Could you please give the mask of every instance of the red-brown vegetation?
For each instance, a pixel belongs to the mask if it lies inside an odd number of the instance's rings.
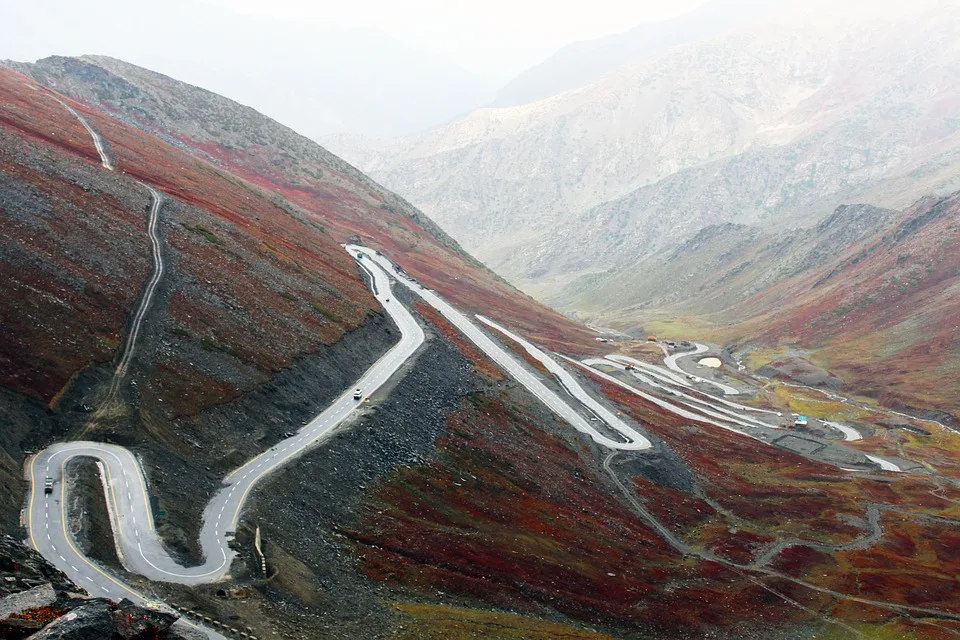
[[[87,364],[112,360],[120,342],[125,322],[152,267],[144,213],[150,195],[123,174],[160,188],[171,200],[161,212],[163,240],[174,258],[177,275],[190,284],[173,292],[167,310],[175,324],[209,348],[231,353],[251,368],[254,377],[245,386],[260,383],[304,353],[311,353],[364,323],[377,304],[360,278],[353,260],[323,229],[296,211],[216,168],[156,138],[77,103],[72,103],[106,139],[118,171],[102,171],[89,136],[74,116],[42,89],[27,90],[28,79],[0,68],[0,96],[6,107],[0,114],[0,134],[6,135],[0,165],[5,175],[37,193],[48,214],[39,218],[6,211],[3,235],[19,248],[0,264],[5,280],[18,294],[6,297],[0,338],[3,384],[49,402]],[[150,388],[164,398],[177,400],[178,411],[187,413],[237,396],[243,388],[215,382],[188,362],[162,360],[156,363],[159,375]],[[14,156],[13,152],[57,159],[65,171],[86,175],[71,157],[76,153],[89,162],[103,188],[95,189]]]
[[[416,310],[436,328],[438,332],[457,347],[471,361],[478,372],[491,381],[502,381],[504,378],[498,367],[457,329],[452,325],[438,312],[432,307],[423,302],[417,301],[415,305]]]
[[[754,341],[769,345],[788,344],[815,350],[812,359],[844,380],[853,389],[877,398],[888,408],[934,409],[960,415],[960,400],[942,380],[960,372],[960,336],[954,319],[960,315],[960,296],[957,286],[960,263],[960,194],[943,199],[925,199],[906,212],[898,223],[864,246],[856,247],[817,270],[793,277],[743,303],[732,313],[738,318],[751,318],[724,337],[735,342]]]

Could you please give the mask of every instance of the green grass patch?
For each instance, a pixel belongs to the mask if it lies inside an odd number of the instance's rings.
[[[316,302],[311,301],[310,305],[316,312],[320,314],[328,320],[335,323],[341,322],[340,321],[339,317],[334,314],[323,307],[323,306]]]
[[[213,244],[220,246],[224,245],[223,241],[212,232],[198,224],[188,228],[194,232],[204,237],[205,240]]]

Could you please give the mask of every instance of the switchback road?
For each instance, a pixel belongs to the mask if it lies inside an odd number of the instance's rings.
[[[650,441],[614,417],[614,422],[607,422],[623,439],[614,439],[602,433],[514,358],[485,334],[463,314],[432,291],[402,276],[397,280],[415,293],[439,312],[507,373],[521,384],[552,411],[580,432],[586,434],[596,443],[611,449],[639,451],[648,449],[652,446]],[[395,266],[385,257],[368,248],[350,245],[349,250],[363,252],[369,259],[389,271],[396,271]],[[600,407],[603,412],[610,412]]]
[[[395,321],[401,333],[401,339],[331,406],[292,436],[272,447],[230,474],[205,510],[200,539],[205,561],[199,566],[183,567],[168,554],[155,530],[143,470],[133,454],[122,447],[94,442],[71,442],[52,445],[27,462],[30,485],[25,521],[32,546],[76,582],[95,594],[116,599],[126,597],[138,603],[151,600],[86,558],[74,545],[67,510],[66,468],[70,460],[82,457],[95,459],[101,467],[116,548],[124,568],[153,580],[188,584],[201,584],[221,579],[228,574],[234,553],[228,544],[248,495],[259,481],[321,440],[362,405],[354,396],[354,388],[360,388],[363,399],[384,384],[426,339],[422,329],[410,313],[392,297],[389,277],[377,265],[367,264],[365,269],[372,277],[375,296]],[[52,480],[52,493],[46,495],[44,487],[46,477]]]

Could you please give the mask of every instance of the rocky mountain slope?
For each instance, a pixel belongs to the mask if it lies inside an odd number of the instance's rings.
[[[759,350],[766,362],[792,352],[801,353],[840,377],[846,389],[868,394],[887,406],[919,412],[938,411],[960,418],[954,387],[940,382],[960,365],[960,350],[956,324],[960,267],[956,250],[960,193],[941,198],[927,198],[901,213],[865,205],[844,205],[811,229],[791,229],[773,232],[743,225],[727,224],[708,227],[676,249],[662,251],[638,263],[645,276],[639,279],[631,266],[583,279],[581,297],[573,302],[588,316],[602,316],[621,328],[638,330],[641,325],[670,337],[684,338],[694,331],[746,351]],[[612,299],[626,288],[645,303],[629,306],[610,304],[601,308],[592,306],[593,299]]]
[[[904,208],[926,194],[949,193],[960,187],[955,173],[960,115],[954,80],[960,69],[960,52],[955,35],[960,16],[954,3],[932,2],[865,8],[858,3],[795,8],[747,30],[688,44],[638,61],[590,85],[519,107],[481,109],[450,125],[420,136],[384,141],[330,140],[331,147],[422,208],[479,258],[528,292],[572,310],[566,294],[587,293],[576,278],[634,265],[632,279],[651,287],[638,263],[658,252],[678,248],[708,226],[729,223],[765,228],[811,227],[844,202],[868,202],[890,208]],[[630,288],[596,303],[642,301]]]
[[[576,374],[581,385],[652,439],[651,450],[611,451],[569,427],[432,308],[398,286],[393,295],[416,315],[428,337],[421,349],[330,438],[267,477],[250,494],[231,543],[239,554],[226,580],[194,587],[146,582],[118,564],[96,467],[82,460],[67,468],[66,518],[82,551],[139,591],[263,637],[416,639],[429,638],[761,638],[824,635],[848,625],[859,633],[939,638],[953,630],[960,615],[955,597],[960,548],[950,528],[958,518],[955,480],[960,474],[955,434],[877,410],[813,401],[771,381],[765,388],[732,369],[745,401],[779,413],[812,406],[857,422],[865,437],[845,454],[862,461],[866,452],[908,460],[911,473],[852,472],[664,408],[661,397],[635,395],[592,373]],[[18,73],[0,68],[0,283],[0,408],[6,429],[0,430],[0,527],[21,536],[22,464],[28,452],[67,438],[107,439],[131,449],[144,469],[152,515],[167,549],[185,564],[195,560],[201,509],[226,475],[318,414],[396,341],[396,332],[341,243],[356,238],[389,255],[411,275],[468,314],[482,312],[548,350],[575,357],[623,350],[645,360],[661,360],[659,347],[626,341],[615,344],[526,298],[472,260],[417,210],[316,145],[252,111],[208,92],[114,60],[54,60]],[[133,316],[153,268],[147,225],[155,210],[164,272],[141,326]],[[114,402],[100,412],[134,325],[140,337]],[[526,354],[530,374],[566,398],[565,390]],[[114,169],[106,169],[80,116],[100,137]],[[836,224],[838,237],[858,238],[857,215]],[[834,449],[845,445],[801,432],[798,443]],[[259,537],[267,571],[254,548]],[[527,352],[502,340],[519,358]]]
[[[654,55],[678,45],[711,37],[764,16],[781,3],[769,0],[712,0],[686,14],[661,22],[640,25],[625,32],[587,41],[576,42],[563,47],[541,63],[521,73],[502,88],[490,107],[513,107],[533,102],[588,85],[640,58]]]
[[[381,30],[343,28],[317,10],[310,20],[310,9],[300,13],[304,17],[293,19],[282,9],[271,11],[261,7],[185,0],[169,0],[161,10],[118,0],[102,0],[95,6],[83,6],[64,0],[10,5],[0,25],[1,56],[33,61],[54,52],[66,55],[102,53],[120,57],[206,88],[253,107],[311,137],[338,132],[396,135],[421,131],[442,124],[492,100],[497,87],[494,80],[470,72],[445,57],[398,40]],[[176,39],[178,45],[172,48],[166,38]],[[166,34],[151,38],[144,33]]]
[[[816,268],[807,269],[733,305],[721,315],[729,320],[745,320],[730,333],[729,341],[742,344],[747,336],[755,344],[809,350],[820,364],[842,378],[850,386],[877,398],[883,405],[903,409],[939,412],[954,421],[960,421],[960,405],[953,382],[960,371],[960,226],[960,193],[948,197],[924,199],[874,236],[849,245]]]

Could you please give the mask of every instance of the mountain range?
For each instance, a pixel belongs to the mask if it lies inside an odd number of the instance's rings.
[[[585,86],[517,107],[479,109],[460,120],[418,136],[375,140],[340,137],[325,141],[333,149],[415,203],[482,261],[528,292],[561,309],[589,313],[598,308],[627,308],[644,302],[648,258],[678,248],[709,226],[730,223],[761,229],[811,228],[841,204],[867,203],[900,210],[929,194],[947,194],[960,187],[956,174],[958,98],[953,89],[960,62],[955,35],[960,19],[955,4],[937,3],[861,12],[859,6],[782,10],[753,25],[643,57]],[[593,276],[600,274],[643,284],[607,297],[590,297]],[[510,227],[509,238],[496,230]]]
[[[32,60],[56,53],[71,55],[98,53],[120,57],[215,91],[282,121],[306,136],[316,137],[338,132],[396,135],[424,130],[456,118],[494,98],[496,80],[469,71],[436,54],[401,41],[379,30],[340,27],[329,21],[300,21],[246,13],[203,1],[174,0],[160,4],[100,0],[95,6],[59,0],[41,3],[15,3],[5,7],[0,36],[6,56]]]
[[[857,165],[868,188],[894,196],[885,204],[792,210],[779,190],[748,216],[703,216],[629,250],[608,239],[594,242],[586,219],[554,214],[526,230],[520,218],[472,216],[473,225],[513,248],[504,265],[528,261],[550,278],[557,238],[581,236],[583,244],[554,257],[564,270],[587,251],[631,257],[566,273],[565,304],[643,338],[585,325],[526,296],[475,258],[423,211],[303,135],[242,104],[197,86],[114,58],[56,56],[0,67],[0,527],[34,547],[93,596],[125,584],[143,599],[219,636],[426,640],[844,637],[949,637],[960,620],[957,453],[956,356],[958,196],[935,194],[949,185],[951,131],[915,87],[897,104],[897,122],[861,132],[928,160],[910,183],[889,148]],[[658,126],[635,128],[613,153],[616,131],[588,128],[590,86],[506,111],[525,118],[538,109],[556,135],[538,152],[476,138],[468,151],[448,150],[466,170],[488,163],[505,171],[471,187],[495,205],[530,174],[549,186],[557,161],[578,164],[596,189],[556,191],[594,212],[607,192],[636,191],[631,171],[661,183],[720,162],[754,134],[759,122],[783,124],[806,113],[797,139],[851,128],[849,112],[806,111],[811,90],[836,96],[833,61],[756,34],[765,51],[797,66],[787,81],[725,39],[681,46],[705,70],[696,78],[658,74],[648,60],[615,74],[643,72],[653,85],[673,86],[678,99],[649,109],[678,132],[699,120],[681,106],[693,99],[726,128],[721,136],[663,136],[664,162],[627,153]],[[125,552],[163,564],[140,543],[155,534],[163,554],[187,571],[216,560],[202,536],[211,523],[225,563],[216,580],[191,580],[154,565],[163,579],[149,580]],[[45,638],[78,619],[73,611],[28,606],[0,623],[0,635],[26,638],[24,618]],[[930,22],[906,31],[932,60],[925,91],[950,93],[936,62],[954,44]],[[31,559],[26,573],[0,544],[5,597],[57,574]],[[581,131],[605,166],[564,158],[566,131]],[[85,607],[114,625],[130,608],[104,599]],[[678,341],[709,340],[713,346],[647,341],[648,329]],[[673,49],[659,54],[664,74],[682,68]],[[873,42],[873,30],[858,40],[826,39],[839,49]],[[206,510],[240,487],[236,507]],[[55,448],[88,447],[54,465]],[[898,184],[925,196],[908,207]],[[852,111],[880,101],[872,88]],[[307,445],[303,440],[335,418],[335,425]],[[941,149],[940,166],[917,149]],[[769,224],[774,211],[797,227]],[[452,128],[431,137],[453,145]],[[558,104],[570,117],[547,118]],[[697,88],[715,75],[712,94]]]
[[[707,38],[760,19],[784,3],[774,0],[711,0],[693,11],[665,21],[642,24],[627,31],[593,40],[575,42],[563,47],[542,62],[520,73],[499,90],[491,107],[520,106],[588,85],[640,58],[655,55],[682,44]]]

